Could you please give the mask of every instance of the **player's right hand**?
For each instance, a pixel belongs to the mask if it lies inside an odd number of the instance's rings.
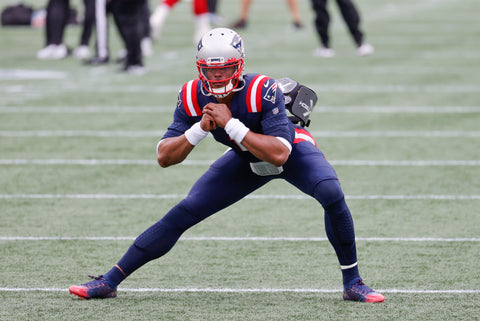
[[[217,128],[217,125],[215,121],[212,116],[209,115],[204,113],[201,120],[200,125],[202,129],[202,130],[207,131],[213,130]]]
[[[223,103],[207,103],[202,110],[204,114],[206,114],[213,118],[215,123],[218,127],[224,128],[226,124],[232,117],[231,111],[227,105]]]

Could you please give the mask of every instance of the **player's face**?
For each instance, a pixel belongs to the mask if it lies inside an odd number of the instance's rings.
[[[205,76],[208,80],[212,81],[211,85],[215,88],[219,88],[225,86],[225,84],[221,81],[224,80],[231,79],[235,72],[237,67],[235,66],[228,66],[230,67],[216,68],[206,68],[205,72]]]

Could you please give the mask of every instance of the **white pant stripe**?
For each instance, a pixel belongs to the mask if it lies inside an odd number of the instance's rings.
[[[315,145],[315,141],[309,136],[308,135],[296,132],[295,134],[295,138],[303,139],[304,140],[308,141],[314,145]]]

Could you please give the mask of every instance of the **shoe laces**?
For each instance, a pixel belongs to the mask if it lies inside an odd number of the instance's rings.
[[[97,287],[104,286],[104,285],[109,286],[103,275],[95,276],[89,275],[87,276],[95,280],[88,282],[84,284],[82,284],[82,286],[86,286],[88,288],[93,288]]]
[[[349,290],[360,294],[368,294],[374,291],[364,284],[362,279],[359,279],[358,281],[351,286]]]

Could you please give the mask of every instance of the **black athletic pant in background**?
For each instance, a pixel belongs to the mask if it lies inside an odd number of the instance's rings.
[[[146,4],[146,0],[113,0],[111,4],[111,8],[114,18],[116,24],[120,34],[125,44],[127,50],[126,67],[136,65],[142,65],[141,38],[141,26],[140,21],[142,10]]]
[[[351,0],[336,0],[337,3],[343,18],[357,46],[361,45],[363,41],[363,33],[359,30],[360,18],[358,11]],[[315,19],[315,26],[321,42],[324,47],[328,48],[330,47],[328,30],[330,18],[327,8],[327,0],[312,0],[312,5],[316,16]]]
[[[109,11],[112,13],[116,27],[125,45],[127,53],[125,63],[125,67],[138,65],[142,65],[141,40],[145,32],[145,28],[143,23],[148,23],[148,20],[142,21],[146,8],[148,11],[148,5],[147,0],[113,0],[109,1],[103,0],[96,0],[96,12],[97,44],[97,54],[100,58],[104,58],[108,59],[109,54],[108,45],[108,21],[107,16]]]
[[[88,46],[92,34],[94,23],[95,25],[95,0],[84,0],[84,5],[85,11],[84,16],[83,27],[80,40],[80,45]]]
[[[46,46],[53,44],[58,45],[63,43],[63,39],[64,31],[68,21],[69,11],[69,0],[49,0],[47,7],[46,28]]]

